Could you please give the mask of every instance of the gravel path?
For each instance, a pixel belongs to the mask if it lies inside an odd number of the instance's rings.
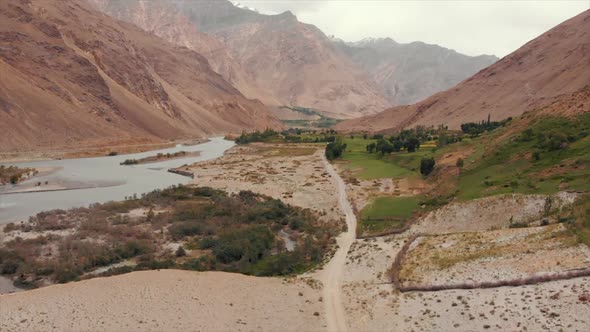
[[[333,258],[325,267],[321,276],[321,280],[323,284],[324,297],[327,325],[329,331],[347,331],[346,315],[342,298],[342,277],[347,253],[355,238],[356,225],[357,221],[351,205],[347,198],[345,183],[325,157],[323,159],[326,170],[336,182],[339,206],[346,218],[347,228],[347,232],[341,234],[337,240],[338,248]]]

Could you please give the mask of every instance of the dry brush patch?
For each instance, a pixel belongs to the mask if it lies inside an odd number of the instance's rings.
[[[448,289],[467,289],[525,285],[557,280],[588,276],[590,272],[590,251],[588,247],[579,244],[575,236],[561,224],[552,226],[474,233],[461,233],[436,236],[413,235],[396,257],[389,271],[390,278],[395,287],[403,291],[432,291]],[[419,238],[418,242],[412,246],[413,242]]]
[[[222,270],[257,275],[287,275],[302,272],[321,263],[330,252],[338,231],[337,225],[319,221],[317,214],[309,210],[290,206],[279,200],[245,190],[232,195],[211,188],[178,186],[152,192],[139,199],[93,205],[88,208],[43,212],[23,223],[6,225],[0,246],[0,273],[16,278],[17,283],[34,287],[56,282],[63,282],[96,276],[92,272],[100,268],[107,275],[145,269],[178,268],[197,270]],[[296,244],[294,250],[286,250],[284,241],[279,235],[281,230],[287,232]],[[129,260],[132,264],[116,265]]]

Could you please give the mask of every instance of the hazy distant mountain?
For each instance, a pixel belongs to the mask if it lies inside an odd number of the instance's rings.
[[[473,57],[464,55],[443,47],[417,42],[406,44],[400,44],[389,38],[367,38],[357,42],[351,42],[335,41],[342,51],[348,55],[354,62],[369,72],[375,80],[384,90],[388,99],[395,105],[403,105],[417,102],[438,92],[449,88],[498,60],[495,56],[484,55]]]
[[[7,0],[0,3],[0,150],[28,149],[114,142],[142,142],[211,135],[280,125],[261,102],[247,99],[234,87],[213,71],[204,57],[184,47],[179,47],[127,23],[119,21],[94,10],[84,2],[52,1],[39,0],[27,1]]]
[[[256,79],[257,83],[266,90],[273,91],[277,99],[283,103],[314,108],[338,117],[354,117],[377,112],[385,105],[389,105],[381,90],[369,76],[338,49],[326,35],[313,25],[300,23],[290,11],[277,15],[264,15],[254,11],[236,7],[228,1],[178,1],[177,3],[200,29],[218,38],[229,47],[233,54]]]
[[[577,107],[585,108],[583,101],[590,84],[590,9],[564,22],[524,45],[516,51],[452,88],[432,96],[419,103],[407,106],[394,107],[375,115],[340,123],[337,128],[343,130],[392,130],[419,125],[434,125],[445,124],[452,128],[459,128],[461,123],[484,120],[490,113],[492,120],[498,120],[550,105],[561,105],[566,108],[565,112],[574,112]]]

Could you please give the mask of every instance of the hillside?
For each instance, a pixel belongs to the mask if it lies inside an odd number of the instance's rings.
[[[213,71],[204,57],[186,48],[175,46],[132,25],[118,21],[91,9],[85,2],[38,1],[13,0],[0,3],[0,110],[0,150],[7,151],[65,147],[74,144],[78,146],[146,142],[211,135],[279,125],[262,103],[246,99],[238,90]]]
[[[132,23],[146,31],[154,34],[176,45],[183,46],[195,51],[206,58],[214,71],[218,73],[247,97],[262,100],[268,105],[277,105],[282,104],[269,92],[259,87],[255,81],[254,76],[246,70],[223,43],[216,38],[198,30],[196,24],[191,21],[188,16],[184,15],[181,10],[170,2],[133,0],[126,1],[114,0],[87,0],[101,11],[115,18]]]
[[[336,41],[337,46],[357,64],[370,73],[373,78],[384,90],[388,99],[395,105],[405,105],[415,103],[440,91],[446,90],[498,60],[495,56],[483,55],[474,57],[465,55],[440,46],[416,42],[405,44],[397,42],[389,38],[369,38],[356,42],[350,42]]]
[[[335,128],[342,130],[372,131],[393,130],[420,125],[447,125],[452,129],[457,129],[463,123],[484,120],[489,114],[494,121],[517,116],[527,111],[545,107],[560,99],[564,95],[571,94],[584,88],[590,81],[590,10],[582,13],[571,19],[566,21],[526,44],[516,51],[452,88],[432,96],[421,102],[412,105],[390,108],[376,115],[340,123]]]
[[[261,87],[274,93],[277,99],[284,104],[312,108],[318,110],[331,117],[348,118],[377,113],[382,105],[390,105],[379,86],[365,73],[336,48],[325,34],[313,25],[301,23],[290,11],[275,15],[265,15],[232,5],[228,0],[198,2],[190,1],[182,1],[178,4],[202,30],[220,39],[254,76]]]

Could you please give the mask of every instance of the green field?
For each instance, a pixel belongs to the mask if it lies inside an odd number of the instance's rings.
[[[343,166],[348,169],[352,170],[354,175],[359,178],[365,180],[369,180],[381,178],[392,178],[417,175],[417,173],[408,168],[395,164],[399,160],[404,160],[405,156],[414,157],[409,155],[422,153],[420,151],[415,153],[409,154],[405,152],[394,153],[392,156],[382,156],[377,153],[370,154],[366,152],[366,146],[377,140],[357,138],[352,139],[348,137],[344,141],[347,145],[347,150],[343,153],[342,160],[347,161]],[[396,158],[394,155],[400,155]]]
[[[361,217],[360,229],[361,233],[370,232],[381,232],[390,229],[403,227],[407,219],[410,218],[419,206],[419,197],[413,196],[409,197],[379,197],[360,211]],[[384,220],[387,218],[392,218],[397,220]]]

